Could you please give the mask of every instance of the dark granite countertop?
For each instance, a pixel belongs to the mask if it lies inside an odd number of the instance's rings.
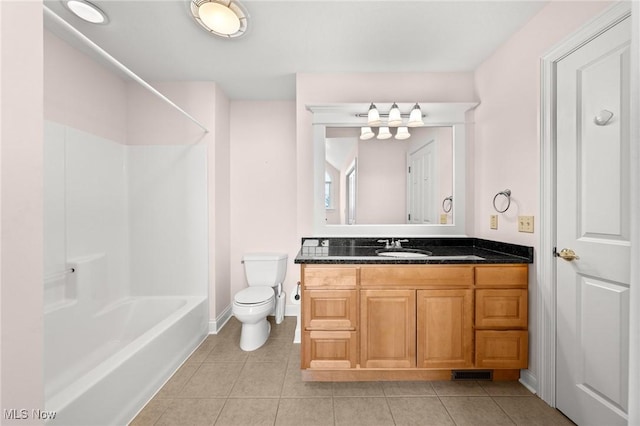
[[[475,238],[405,238],[410,241],[402,243],[402,247],[429,251],[433,255],[422,258],[406,258],[384,257],[376,254],[376,250],[384,248],[384,243],[377,243],[379,239],[391,240],[391,237],[369,238],[352,238],[312,237],[302,239],[302,245],[307,240],[328,241],[328,246],[316,254],[303,254],[302,247],[295,259],[295,263],[300,264],[528,264],[533,263],[533,248],[531,247]],[[470,258],[466,256],[477,256],[483,259]]]

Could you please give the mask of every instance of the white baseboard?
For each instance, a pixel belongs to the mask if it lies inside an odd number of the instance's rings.
[[[521,370],[521,376],[519,382],[524,386],[532,393],[537,394],[537,389],[538,385],[536,376],[533,375],[530,370]]]
[[[220,330],[227,322],[231,318],[232,314],[232,308],[230,304],[226,309],[224,309],[222,313],[214,320],[209,319],[209,334],[217,334]]]
[[[285,310],[285,316],[297,316],[297,322],[294,337],[293,343],[301,343],[301,336],[300,313],[300,304],[293,305],[286,305]]]

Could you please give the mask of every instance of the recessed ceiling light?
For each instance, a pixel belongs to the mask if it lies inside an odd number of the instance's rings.
[[[106,24],[108,21],[107,15],[99,8],[90,2],[83,0],[68,0],[64,2],[65,6],[74,14],[78,17],[88,22],[96,24]]]
[[[236,0],[192,0],[190,6],[192,15],[197,22],[207,31],[216,35],[227,38],[239,37],[246,32],[248,20],[248,14],[242,5]]]

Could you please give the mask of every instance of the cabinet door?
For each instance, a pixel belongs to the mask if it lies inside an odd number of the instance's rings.
[[[489,328],[526,328],[528,323],[527,310],[527,289],[477,289],[476,294],[476,329]]]
[[[304,342],[301,363],[301,368],[334,369],[344,369],[355,368],[357,363],[357,341],[356,332],[344,331],[305,331],[303,337]]]
[[[422,368],[452,368],[471,367],[473,363],[473,294],[471,289],[457,289],[453,290],[421,290],[417,292],[417,367]]]
[[[476,366],[482,368],[497,368],[520,369],[528,368],[528,332],[524,330],[520,331],[515,331],[511,330],[505,331],[484,330],[476,332]]]
[[[360,325],[361,341],[361,367],[366,368],[404,368],[415,367],[415,290],[361,290],[361,321]]]
[[[355,330],[357,321],[357,290],[308,290],[304,292],[303,301],[303,308],[304,328],[307,330]]]

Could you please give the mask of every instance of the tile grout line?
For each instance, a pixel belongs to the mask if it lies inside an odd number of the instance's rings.
[[[453,424],[457,426],[458,424],[455,420],[451,414],[449,410],[442,400],[440,395],[439,395],[435,389],[434,388],[434,392],[436,392],[436,396],[449,417]]]
[[[513,422],[514,425],[517,425],[517,423],[504,409],[499,403],[495,400],[493,395],[489,395],[491,399],[498,407],[506,416],[509,420]]]

